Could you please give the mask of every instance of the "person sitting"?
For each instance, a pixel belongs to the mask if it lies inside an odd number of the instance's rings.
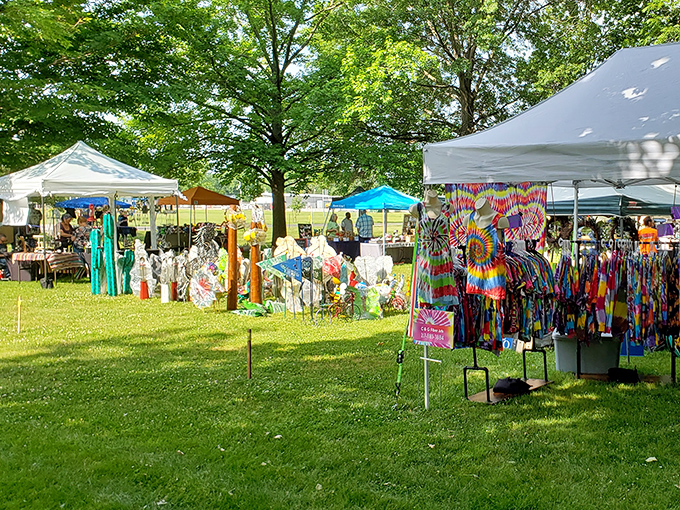
[[[61,244],[61,248],[65,250],[66,249],[71,246],[75,237],[75,230],[71,223],[73,217],[69,213],[65,213],[61,216],[60,229],[60,233],[59,240]]]
[[[643,221],[643,227],[638,231],[640,244],[639,247],[639,252],[644,255],[647,255],[651,253],[656,253],[656,243],[658,239],[657,229],[655,228],[653,219],[650,216],[646,216]]]
[[[327,227],[326,233],[329,238],[333,238],[339,236],[339,226],[337,222],[338,217],[336,213],[332,213],[329,221]]]
[[[7,242],[7,238],[5,234],[0,233],[0,279],[5,280],[9,280],[9,271],[8,264],[7,260],[11,254],[8,253]]]
[[[343,219],[341,223],[341,227],[343,234],[344,238],[345,237],[353,236],[353,223],[351,219],[351,213],[347,211],[345,218],[346,219]]]
[[[366,210],[360,210],[356,225],[359,238],[359,241],[363,243],[369,242],[373,236],[373,228],[374,222],[372,217],[366,214]]]

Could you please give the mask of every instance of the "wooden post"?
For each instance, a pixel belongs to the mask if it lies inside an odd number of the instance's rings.
[[[21,300],[20,296],[18,296],[17,307],[17,334],[19,334],[21,329]]]
[[[227,306],[227,310],[237,310],[238,294],[237,283],[238,277],[238,268],[237,253],[238,249],[237,240],[237,228],[227,228],[228,232],[227,250],[228,252],[228,283]]]
[[[260,260],[260,252],[259,245],[252,245],[250,249],[250,302],[255,303],[262,304],[262,290],[261,269],[257,264]]]
[[[250,379],[252,378],[252,329],[248,329],[248,335],[249,335],[247,343],[247,378]]]

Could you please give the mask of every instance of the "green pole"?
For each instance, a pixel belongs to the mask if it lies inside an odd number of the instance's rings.
[[[401,387],[401,382],[403,370],[403,363],[405,355],[406,340],[408,335],[409,323],[411,321],[407,321],[402,340],[401,348],[397,354],[397,359],[398,369],[397,378],[395,386],[395,404],[392,409],[397,409]],[[416,229],[414,247],[412,258],[412,269],[411,296],[415,291],[415,276],[416,274],[415,267],[419,241],[418,231]],[[409,318],[413,312],[411,311]]]

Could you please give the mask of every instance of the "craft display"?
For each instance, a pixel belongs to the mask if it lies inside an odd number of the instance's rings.
[[[152,263],[141,241],[135,239],[134,252],[134,260],[133,265],[130,271],[130,287],[133,294],[141,299],[145,299],[154,295],[157,281],[154,277]]]
[[[575,335],[578,340],[585,342],[612,336],[645,346],[651,350],[659,350],[673,345],[680,332],[679,312],[680,306],[680,294],[678,269],[680,262],[680,254],[675,250],[660,250],[656,253],[643,254],[631,244],[615,243],[615,250],[600,249],[601,245],[590,245],[586,244],[587,248],[579,253],[577,262],[568,252],[562,255],[555,272],[556,309],[554,315],[555,329],[562,335]]]
[[[410,213],[417,218],[418,247],[416,256],[414,310],[408,330],[416,343],[441,347],[476,347],[495,352],[502,351],[504,336],[513,335],[522,340],[529,341],[548,332],[552,328],[553,276],[550,265],[534,248],[527,250],[514,241],[504,245],[500,230],[507,234],[512,228],[506,214],[510,212],[515,220],[525,211],[517,208],[526,202],[540,212],[545,189],[525,183],[514,187],[486,185],[447,186],[447,202],[442,204],[434,191],[428,190],[422,203]],[[420,310],[438,310],[452,314],[421,313]],[[435,316],[450,325],[435,324]],[[524,225],[524,221],[514,221],[518,229]],[[451,335],[447,340],[441,335]]]
[[[471,294],[479,294],[494,300],[501,300],[505,298],[506,280],[506,270],[503,249],[498,235],[499,223],[503,217],[492,209],[488,201],[483,200],[483,205],[470,215],[466,228],[467,248],[466,252],[467,258],[467,278],[466,293]]]
[[[109,296],[117,296],[116,269],[116,253],[114,235],[114,227],[112,215],[108,212],[103,215],[104,256],[104,260],[106,275],[106,282],[107,292]]]
[[[121,268],[122,276],[122,285],[121,294],[131,294],[132,292],[131,285],[130,287],[131,279],[130,273],[134,263],[134,252],[128,249],[124,251],[124,256],[119,260]]]
[[[454,305],[458,303],[458,297],[453,278],[453,267],[451,247],[449,240],[450,229],[449,220],[449,208],[448,204],[441,205],[437,196],[426,195],[425,202],[416,206],[417,230],[419,241],[416,272],[418,299],[419,303],[424,303],[430,306],[445,307]]]
[[[506,240],[537,240],[537,249],[543,249],[545,237],[547,194],[546,184],[525,182],[512,185],[499,183],[455,184],[449,184],[445,186],[445,196],[450,208],[451,242],[452,246],[465,246],[467,242],[467,230],[464,219],[469,217],[475,208],[475,202],[483,197],[489,201],[492,208],[498,213],[505,216],[522,215],[522,224],[520,228],[508,230],[506,234]]]
[[[103,262],[103,256],[101,244],[101,232],[97,229],[93,229],[90,234],[91,254],[91,270],[90,274],[91,290],[91,294],[98,295],[100,292],[100,275]]]

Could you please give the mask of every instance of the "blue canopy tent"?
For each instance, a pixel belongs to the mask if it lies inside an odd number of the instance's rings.
[[[387,210],[407,210],[413,205],[418,203],[420,199],[417,199],[394,189],[389,186],[384,185],[373,189],[331,202],[330,207],[334,209],[377,210],[382,210],[383,214],[383,255],[385,252],[385,236],[387,232],[386,228],[387,224],[386,218]]]
[[[81,209],[88,208],[90,204],[98,207],[110,204],[108,197],[82,197],[59,202],[55,203],[55,206],[61,208],[68,208]],[[116,200],[116,207],[126,209],[132,207],[128,203]]]

